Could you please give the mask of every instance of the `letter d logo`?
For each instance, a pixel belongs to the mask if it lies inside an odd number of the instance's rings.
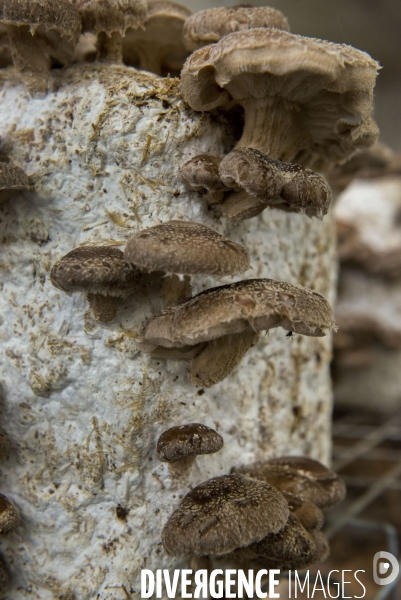
[[[398,561],[395,556],[388,552],[384,551],[380,551],[374,555],[373,564],[373,577],[376,584],[381,585],[387,585],[391,583],[397,579],[399,572],[399,565]],[[388,572],[391,563],[392,570],[391,574],[386,577],[380,577],[379,574],[382,575]],[[387,561],[378,565],[379,559],[384,559]]]

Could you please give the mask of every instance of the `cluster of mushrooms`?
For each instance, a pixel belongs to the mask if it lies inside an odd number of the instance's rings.
[[[167,553],[172,556],[188,558],[194,568],[211,568],[212,561],[222,558],[243,568],[259,568],[300,569],[325,559],[329,550],[328,544],[321,530],[324,521],[323,512],[343,499],[345,495],[345,485],[335,473],[318,462],[309,458],[291,456],[277,458],[233,469],[231,474],[213,478],[193,488],[184,498],[168,520],[162,532],[162,542]],[[157,442],[157,453],[161,461],[168,463],[173,475],[180,475],[189,469],[198,455],[210,454],[219,451],[223,445],[223,439],[216,431],[202,424],[192,423],[186,425],[173,427],[162,434]]]
[[[169,0],[63,0],[0,0],[0,67],[13,63],[32,95],[48,92],[50,68],[88,61],[131,65],[160,75],[179,74],[184,99],[194,111],[224,110],[229,119],[242,123],[242,133],[233,149],[225,156],[197,155],[181,167],[180,176],[185,187],[206,200],[217,218],[229,218],[235,223],[252,218],[270,206],[322,219],[329,209],[332,193],[325,177],[311,169],[323,171],[331,164],[345,159],[356,150],[370,147],[379,133],[371,116],[373,92],[378,66],[367,54],[348,46],[290,34],[287,19],[275,8],[242,6],[205,10],[191,16],[187,8]],[[124,252],[109,246],[84,245],[72,250],[51,268],[51,283],[66,293],[85,292],[94,317],[103,324],[112,321],[118,313],[120,299],[134,293],[143,278],[159,277],[165,307],[143,325],[139,349],[172,360],[191,360],[190,379],[205,388],[214,385],[229,375],[262,332],[278,326],[303,335],[322,336],[336,328],[331,308],[322,295],[298,285],[267,279],[252,279],[212,288],[191,298],[191,277],[202,275],[221,277],[239,275],[250,267],[247,250],[207,226],[187,221],[170,221],[142,230],[129,237]],[[231,474],[211,479],[192,489],[169,519],[163,531],[163,544],[169,555],[194,557],[227,556],[241,564],[300,569],[327,556],[328,546],[320,530],[323,523],[322,511],[342,499],[346,490],[336,474],[309,458],[283,457],[237,469]],[[195,455],[219,451],[224,443],[217,433],[198,423],[166,431],[158,441],[158,456],[177,474],[188,469]],[[0,190],[27,189],[30,181],[18,166],[0,164]],[[10,531],[19,521],[15,507],[6,497],[0,495],[0,534]],[[0,457],[7,453],[7,438],[0,438]]]

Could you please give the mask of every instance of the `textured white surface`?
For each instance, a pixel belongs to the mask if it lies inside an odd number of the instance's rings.
[[[124,588],[138,598],[140,569],[178,566],[164,554],[160,541],[161,527],[182,496],[195,485],[211,477],[229,472],[232,466],[277,455],[302,453],[328,462],[330,446],[331,393],[328,369],[330,338],[285,337],[284,329],[264,335],[229,378],[209,390],[199,390],[187,380],[188,363],[153,358],[137,351],[136,340],[143,322],[161,307],[157,285],[145,287],[121,302],[119,317],[106,326],[92,321],[84,295],[67,296],[50,284],[49,269],[56,260],[80,243],[111,243],[123,246],[130,232],[174,218],[201,221],[244,245],[250,254],[253,268],[243,277],[270,277],[304,285],[323,293],[332,303],[334,282],[333,231],[330,215],[322,221],[271,209],[236,227],[214,218],[200,194],[186,192],[177,177],[178,168],[191,157],[204,151],[222,156],[231,140],[222,119],[188,110],[179,98],[177,84],[129,68],[88,66],[57,72],[52,91],[45,99],[31,99],[9,70],[0,93],[0,131],[2,155],[25,169],[35,186],[35,193],[20,194],[0,205],[1,272],[2,290],[0,298],[1,379],[0,424],[12,437],[12,457],[1,466],[0,489],[17,503],[24,522],[19,530],[0,540],[0,547],[14,580],[6,596],[10,600],[30,598],[126,599]],[[216,455],[200,457],[187,477],[175,481],[154,454],[158,436],[169,426],[198,421],[214,428],[223,436],[226,445]],[[194,279],[194,292],[231,280]],[[129,511],[126,522],[116,519],[116,507],[120,504]]]
[[[340,224],[344,224],[355,229],[360,243],[374,253],[378,253],[397,249],[401,250],[401,242],[400,227],[398,223],[401,203],[401,178],[396,176],[389,176],[376,179],[354,180],[339,197],[336,203],[334,211],[335,217]]]

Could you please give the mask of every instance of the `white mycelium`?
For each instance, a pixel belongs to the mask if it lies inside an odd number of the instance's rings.
[[[106,326],[93,321],[84,294],[67,295],[51,285],[49,274],[52,264],[80,243],[111,244],[122,248],[132,232],[172,219],[196,220],[213,228],[247,247],[253,268],[241,278],[269,277],[308,286],[333,300],[333,235],[330,215],[322,221],[267,208],[261,216],[234,226],[215,217],[200,194],[186,191],[177,176],[180,165],[201,152],[222,156],[234,145],[224,117],[192,112],[180,98],[178,82],[124,67],[87,65],[55,72],[46,98],[31,98],[11,69],[2,72],[0,123],[1,159],[21,166],[29,175],[35,191],[18,193],[0,204],[1,254],[0,336],[2,349],[0,425],[12,438],[11,458],[1,466],[0,491],[13,499],[21,511],[22,525],[16,532],[1,538],[0,547],[13,578],[8,598],[125,599],[128,593],[139,598],[140,569],[174,568],[187,562],[168,559],[161,545],[161,529],[174,508],[191,487],[211,477],[229,472],[232,466],[284,454],[303,454],[328,462],[331,395],[328,369],[330,338],[287,337],[281,328],[261,336],[232,375],[209,390],[198,389],[188,379],[189,362],[160,359],[137,351],[137,339],[145,320],[161,308],[160,287],[148,284],[121,302],[118,317]],[[175,480],[156,456],[156,441],[165,428],[196,421],[218,430],[226,443],[219,453],[198,458],[189,474]],[[193,278],[193,293],[231,281]],[[128,511],[125,520],[117,517],[118,505]]]

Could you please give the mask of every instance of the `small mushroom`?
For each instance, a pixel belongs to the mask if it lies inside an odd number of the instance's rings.
[[[20,72],[30,92],[46,93],[48,85],[48,77],[51,58],[55,59],[62,64],[69,64],[73,57],[74,51],[81,29],[82,23],[78,12],[74,5],[68,0],[3,0],[0,4],[0,23],[6,26],[9,37],[14,65]]]
[[[28,177],[20,167],[7,163],[0,163],[0,198],[4,200],[9,197],[10,193],[19,190],[29,189],[30,186]]]
[[[13,503],[4,495],[0,493],[0,534],[6,534],[16,529],[20,522],[20,518],[17,510]]]
[[[322,510],[327,509],[343,500],[347,491],[343,481],[337,474],[317,461],[304,457],[290,456],[277,458],[243,467],[233,469],[233,473],[239,473],[268,483],[284,493],[292,494],[302,500],[310,502]]]
[[[223,446],[224,442],[222,437],[214,430],[204,425],[197,423],[192,423],[173,427],[163,432],[157,443],[157,455],[162,462],[167,462],[172,473],[177,474],[181,474],[190,469],[195,460],[198,455],[211,454],[219,451]]]
[[[267,206],[303,213],[321,218],[328,212],[332,197],[331,189],[325,179],[321,175],[293,163],[287,163],[271,159],[259,151],[251,148],[238,148],[229,153],[221,162],[219,168],[219,175],[222,183],[229,189],[237,189],[241,191],[228,194],[219,208],[222,215],[237,221],[257,215]]]
[[[7,459],[9,454],[10,448],[10,439],[8,435],[2,430],[0,428],[0,461],[5,460]]]
[[[249,266],[249,257],[244,247],[232,241],[209,228],[198,223],[183,221],[170,221],[141,231],[129,238],[124,253],[125,259],[131,264],[148,272],[162,272],[168,275],[164,281],[164,305],[172,305],[187,299],[190,295],[190,283],[189,276],[196,275],[232,276],[247,270]],[[184,277],[183,281],[179,278]]]
[[[188,161],[181,167],[179,175],[183,183],[188,189],[196,191],[202,191],[206,190],[208,193],[208,203],[213,206],[223,201],[224,193],[230,191],[221,181],[219,173],[219,166],[222,159],[208,154],[202,154],[194,157]]]
[[[123,40],[123,59],[125,64],[160,75],[178,76],[189,53],[184,47],[182,39],[182,31],[185,20],[192,13],[187,7],[171,0],[148,0],[148,12],[142,28],[136,30],[128,29]]]
[[[226,475],[211,479],[201,484],[188,493],[166,523],[162,533],[162,543],[167,553],[172,556],[189,556],[222,555],[261,540],[268,534],[278,532],[287,522],[289,515],[287,503],[281,494],[270,485],[237,475]]]
[[[87,298],[95,319],[101,322],[106,323],[114,319],[117,313],[117,298],[124,298],[134,291],[138,282],[138,271],[134,269],[125,261],[123,253],[118,249],[107,246],[82,246],[71,251],[58,261],[51,270],[50,278],[53,285],[66,293],[83,292],[87,294]]]
[[[294,515],[290,514],[287,522],[281,530],[275,533],[270,533],[260,541],[252,544],[245,548],[237,550],[231,556],[242,563],[246,563],[249,568],[258,567],[269,569],[276,568],[286,570],[301,569],[324,560],[328,554],[328,545],[323,535],[319,532],[311,533],[305,529]]]
[[[82,29],[83,33],[91,33],[97,36],[98,60],[109,63],[122,63],[123,55],[123,36],[125,36],[128,28],[136,29],[142,25],[146,16],[147,10],[147,5],[146,0],[101,0],[74,0],[82,19]]]
[[[225,36],[235,31],[264,27],[281,29],[289,31],[289,25],[287,19],[279,10],[265,6],[256,7],[243,5],[213,8],[200,11],[189,17],[186,21],[184,27],[184,42],[186,47],[192,51],[211,43],[217,42]]]

